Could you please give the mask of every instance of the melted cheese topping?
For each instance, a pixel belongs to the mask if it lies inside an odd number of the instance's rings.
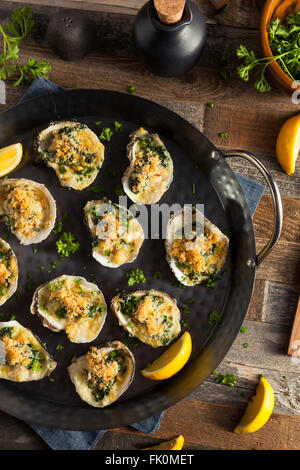
[[[169,343],[171,339],[178,335],[180,331],[180,314],[174,301],[166,295],[162,296],[159,292],[152,291],[144,295],[137,297],[134,293],[126,295],[126,297],[120,296],[119,300],[121,313],[123,314],[130,332],[146,343],[155,347]]]
[[[22,183],[15,183],[5,186],[5,193],[1,197],[6,199],[2,201],[1,209],[3,220],[13,233],[15,231],[22,233],[27,239],[36,236],[36,232],[49,227],[51,220],[47,220],[47,216],[49,212],[49,204],[47,199],[43,193],[38,188]]]
[[[16,282],[18,272],[17,269],[17,263],[15,258],[11,249],[7,249],[3,247],[0,242],[0,296],[5,295],[5,290],[9,288],[12,284]]]
[[[220,234],[206,230],[204,235],[196,236],[192,241],[185,238],[175,239],[171,246],[170,253],[173,258],[177,261],[177,266],[180,270],[188,275],[193,273],[200,274],[210,273],[215,271],[215,265],[219,257],[223,254],[225,248],[226,251],[226,241],[220,240]]]
[[[85,279],[62,276],[49,283],[39,289],[37,298],[39,314],[46,320],[46,326],[53,327],[57,330],[65,330],[70,340],[74,342],[88,342],[93,340],[98,334],[104,322],[106,313],[106,304],[102,293],[94,286],[85,284]]]
[[[6,336],[1,339],[5,344],[7,364],[11,366],[21,365],[26,367],[30,364],[32,359],[30,357],[31,352],[31,348],[26,343],[26,339],[20,336],[16,341],[16,339],[12,339]]]
[[[78,123],[74,124],[65,123],[66,125],[52,131],[50,145],[44,150],[40,152],[41,157],[46,164],[54,169],[62,184],[73,187],[76,189],[82,189],[91,183],[95,178],[102,164],[104,147],[96,136],[86,125]]]
[[[130,189],[134,194],[144,196],[151,198],[155,197],[159,199],[166,190],[171,178],[171,174],[173,170],[173,164],[170,155],[158,136],[154,134],[150,134],[142,128],[135,133],[135,141],[137,142],[134,147],[134,159],[132,165],[132,169],[129,178],[129,185]]]
[[[131,216],[129,219],[127,213],[120,214],[119,208],[115,208],[116,210],[112,212],[104,214],[100,222],[96,226],[95,231],[96,237],[96,241],[94,244],[94,250],[107,258],[111,263],[118,264],[122,264],[127,262],[131,259],[135,257],[143,241],[143,235],[142,230],[137,220]]]
[[[92,347],[86,355],[87,362],[88,366],[88,379],[92,386],[97,385],[99,378],[104,387],[107,385],[118,376],[119,370],[118,361],[106,362],[107,356],[109,355],[102,350],[95,347]]]
[[[88,288],[83,284],[81,279],[75,280],[67,278],[63,280],[57,280],[50,285],[47,291],[47,297],[44,299],[46,307],[54,312],[58,309],[64,308],[66,311],[66,317],[68,322],[72,322],[80,318],[85,317],[91,318],[90,307],[102,307],[97,305],[103,300],[100,292]],[[95,312],[96,315],[99,312]]]

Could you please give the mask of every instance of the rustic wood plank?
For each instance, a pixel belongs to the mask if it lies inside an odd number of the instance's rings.
[[[257,321],[261,321],[262,317],[262,313],[264,296],[265,285],[265,281],[260,279],[256,279],[252,298],[247,315],[247,320]]]
[[[166,411],[160,430],[156,432],[156,436],[165,439],[169,439],[175,435],[181,433],[185,436],[186,442],[188,443],[206,446],[211,446],[222,449],[260,449],[269,450],[298,449],[298,444],[300,437],[300,417],[296,416],[274,413],[266,424],[258,432],[251,434],[238,435],[231,432],[239,421],[244,410],[244,407],[204,403],[194,400],[190,400],[186,399]],[[133,430],[128,428],[121,428],[117,431],[129,433],[140,434]],[[182,413],[183,406],[185,412]]]
[[[227,5],[225,9],[216,14],[215,9],[205,0],[193,0],[200,8],[206,19],[206,21],[223,25],[232,25],[250,28],[258,28],[259,24],[259,17],[263,4],[263,0],[246,0],[242,2],[238,0],[231,0]],[[70,8],[81,9],[96,11],[107,11],[122,14],[136,15],[139,9],[145,4],[145,0],[126,0],[126,3],[119,0],[64,0],[63,7]],[[22,4],[62,7],[61,0],[24,0]],[[13,5],[15,3],[20,4],[19,0],[10,0]]]
[[[300,199],[284,197],[282,199],[284,219],[284,223],[280,240],[300,243]],[[261,238],[267,238],[271,235],[270,216],[273,210],[272,199],[270,195],[264,194],[256,211],[253,219],[256,235]]]
[[[291,325],[280,325],[268,323],[249,321],[244,321],[248,331],[244,334],[239,334],[225,358],[226,362],[247,366],[274,370],[281,371],[283,374],[289,372],[296,373],[300,373],[300,364],[294,362],[292,358],[286,355],[291,329]],[[243,344],[248,342],[248,347],[244,349]]]
[[[299,282],[300,264],[300,244],[289,242],[279,241],[272,251],[260,266],[257,271],[257,278],[267,280],[290,284],[294,284]],[[258,251],[265,245],[266,241],[258,238],[257,241],[257,249]]]
[[[283,284],[278,282],[267,281],[266,286],[263,304],[263,307],[261,320],[267,322],[279,324],[285,324],[291,326],[295,316],[299,293],[299,285],[297,285],[297,279],[295,279],[296,283],[292,285]]]
[[[246,406],[251,397],[255,394],[260,375],[264,376],[272,386],[275,396],[275,406],[274,411],[277,412],[300,415],[300,404],[298,398],[298,394],[296,391],[299,386],[300,378],[300,374],[295,372],[283,372],[280,370],[274,370],[252,366],[244,366],[243,364],[230,362],[225,358],[216,370],[217,375],[212,374],[194,391],[187,398],[205,402],[233,405]],[[232,388],[215,382],[219,374],[235,374],[237,381],[236,385]]]
[[[1,411],[0,412],[0,450],[44,450],[49,449],[42,439],[25,423]]]

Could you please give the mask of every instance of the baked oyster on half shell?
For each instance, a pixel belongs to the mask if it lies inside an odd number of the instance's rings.
[[[111,307],[118,320],[120,325],[132,336],[136,337],[141,341],[153,347],[165,346],[178,336],[181,330],[180,321],[180,311],[177,305],[176,300],[171,298],[168,294],[152,289],[148,291],[139,291],[128,293],[125,292],[114,297],[111,302]]]
[[[7,322],[0,322],[0,378],[17,382],[24,382],[43,379],[46,376],[50,375],[55,368],[57,364],[52,358],[40,341],[30,330],[24,327],[16,321],[9,321]]]
[[[0,181],[0,221],[4,222],[8,229],[17,237],[21,244],[27,245],[41,242],[48,237],[55,225],[56,213],[56,204],[54,199],[49,191],[44,185],[31,180],[23,179],[8,179]]]
[[[112,268],[116,268],[126,263],[132,263],[137,257],[144,240],[144,232],[138,220],[124,207],[114,203],[104,197],[101,201],[89,201],[84,208],[85,220],[90,232],[92,239],[92,255],[98,262],[104,266]]]
[[[16,256],[10,246],[7,242],[0,238],[0,305],[2,305],[16,292],[18,283],[18,265]]]
[[[84,124],[72,121],[62,121],[52,123],[38,134],[35,144],[35,148],[41,160],[49,167],[55,170],[57,176],[62,186],[66,186],[78,190],[82,190],[90,185],[95,180],[104,161],[104,147],[95,133]]]
[[[172,216],[169,221],[167,226],[165,247],[166,245],[167,260],[177,279],[183,284],[187,286],[193,286],[214,278],[221,269],[225,263],[227,254],[229,241],[227,237],[198,210],[187,206],[183,209]]]
[[[157,203],[168,189],[173,179],[173,162],[171,157],[163,142],[157,134],[152,134],[142,128],[130,134],[130,141],[127,147],[127,152],[130,164],[124,174],[122,181],[124,191],[131,200],[138,204],[148,204]]]
[[[106,407],[118,399],[128,388],[133,380],[135,369],[135,360],[133,355],[129,349],[120,341],[114,341],[98,346],[92,346],[86,355],[77,358],[68,368],[68,372],[77,392],[82,400],[95,407],[100,408]]]
[[[32,314],[37,314],[41,319],[44,326],[54,331],[65,331],[70,341],[76,343],[85,343],[93,341],[99,334],[104,324],[107,312],[107,306],[103,294],[96,284],[88,282],[85,278],[78,276],[62,275],[38,287],[34,294],[30,310]]]

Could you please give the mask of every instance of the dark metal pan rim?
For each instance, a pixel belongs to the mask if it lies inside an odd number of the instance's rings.
[[[32,112],[38,109],[45,109],[45,118],[50,114],[60,115],[62,103],[73,103],[79,101],[85,104],[85,115],[96,115],[89,110],[96,109],[93,100],[100,104],[102,100],[107,104],[105,109],[109,109],[108,102],[114,107],[114,118],[124,120],[130,113],[132,122],[138,122],[146,127],[160,129],[160,133],[180,145],[187,145],[190,157],[199,165],[216,192],[230,223],[236,245],[235,254],[235,263],[231,283],[223,313],[223,321],[214,330],[196,357],[191,360],[179,374],[136,399],[117,402],[104,409],[94,409],[83,403],[82,406],[63,404],[52,399],[37,402],[36,396],[25,396],[20,389],[6,390],[5,381],[0,381],[0,406],[2,410],[14,416],[35,424],[74,430],[85,430],[104,429],[131,424],[156,414],[175,404],[194,390],[219,364],[230,348],[245,318],[252,295],[256,268],[267,255],[279,239],[282,223],[282,207],[278,189],[267,170],[255,156],[239,151],[220,153],[198,129],[175,113],[149,100],[135,96],[112,91],[75,89],[34,98],[9,109],[0,116],[0,126],[6,141],[16,136],[15,129],[21,133],[41,125],[40,114]],[[261,171],[270,189],[274,205],[274,228],[271,239],[263,250],[256,257],[255,250],[255,239],[252,221],[243,192],[233,172],[223,157],[235,156],[246,158]],[[199,158],[197,150],[199,146],[208,157],[204,159]],[[235,193],[236,199],[231,196],[230,191]],[[24,118],[26,114],[29,117],[25,124]],[[234,226],[238,222],[242,223],[240,227]],[[99,115],[104,111],[99,109]],[[225,190],[227,184],[230,189]]]

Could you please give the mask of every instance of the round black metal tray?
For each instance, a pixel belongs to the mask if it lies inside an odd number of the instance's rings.
[[[234,340],[245,317],[251,298],[256,266],[255,241],[252,222],[245,198],[234,174],[221,154],[200,131],[176,114],[157,104],[135,96],[104,90],[73,90],[60,92],[30,100],[7,111],[0,116],[0,148],[18,141],[25,147],[22,165],[13,172],[12,177],[25,177],[45,184],[56,200],[58,211],[57,220],[63,220],[63,230],[72,232],[80,242],[80,251],[53,268],[51,263],[59,261],[55,243],[58,235],[52,234],[41,244],[23,247],[12,234],[8,240],[17,255],[20,273],[18,295],[10,299],[1,310],[7,320],[14,314],[18,321],[38,335],[58,362],[58,366],[52,375],[53,381],[46,378],[39,382],[19,383],[0,380],[0,408],[12,415],[36,424],[74,430],[85,430],[109,428],[133,423],[163,410],[176,403],[193,390],[213,371],[224,357]],[[118,289],[132,290],[153,288],[166,292],[176,299],[180,308],[186,300],[193,299],[188,317],[182,311],[182,318],[192,337],[193,347],[191,359],[181,372],[169,380],[159,383],[144,379],[138,371],[161,353],[163,348],[154,349],[127,336],[110,310],[103,329],[94,344],[117,339],[127,342],[136,359],[137,369],[133,383],[119,401],[104,409],[95,409],[80,400],[68,376],[66,368],[72,355],[78,356],[86,353],[91,344],[77,345],[69,342],[64,333],[55,333],[42,326],[40,320],[28,312],[34,289],[42,283],[63,274],[74,274],[83,276],[97,284],[103,292],[108,305]],[[159,203],[204,204],[205,216],[229,235],[230,247],[226,265],[213,289],[201,285],[184,289],[179,288],[165,258],[164,239],[146,239],[136,261],[116,269],[104,268],[91,257],[91,242],[83,220],[83,207],[87,201],[105,196],[117,202],[118,197],[115,191],[128,164],[126,149],[129,133],[141,126],[158,133],[165,143],[174,160],[174,181]],[[76,191],[61,187],[53,170],[34,162],[33,140],[39,131],[53,121],[71,119],[85,123],[99,134],[102,127],[114,128],[114,121],[120,121],[124,127],[123,132],[115,132],[111,140],[106,146],[104,163],[95,183],[105,189],[97,194],[90,190]],[[126,274],[131,268],[142,268],[148,282],[128,288]],[[222,317],[222,322],[213,328],[208,325],[209,313],[215,309]],[[162,271],[162,280],[151,277],[156,270]],[[6,236],[5,226],[1,226],[0,236]],[[57,351],[57,345],[62,345],[63,349]],[[69,218],[62,219],[66,212]],[[28,275],[32,276],[28,285]],[[128,199],[128,208],[132,203]],[[275,242],[276,233],[271,244]]]

